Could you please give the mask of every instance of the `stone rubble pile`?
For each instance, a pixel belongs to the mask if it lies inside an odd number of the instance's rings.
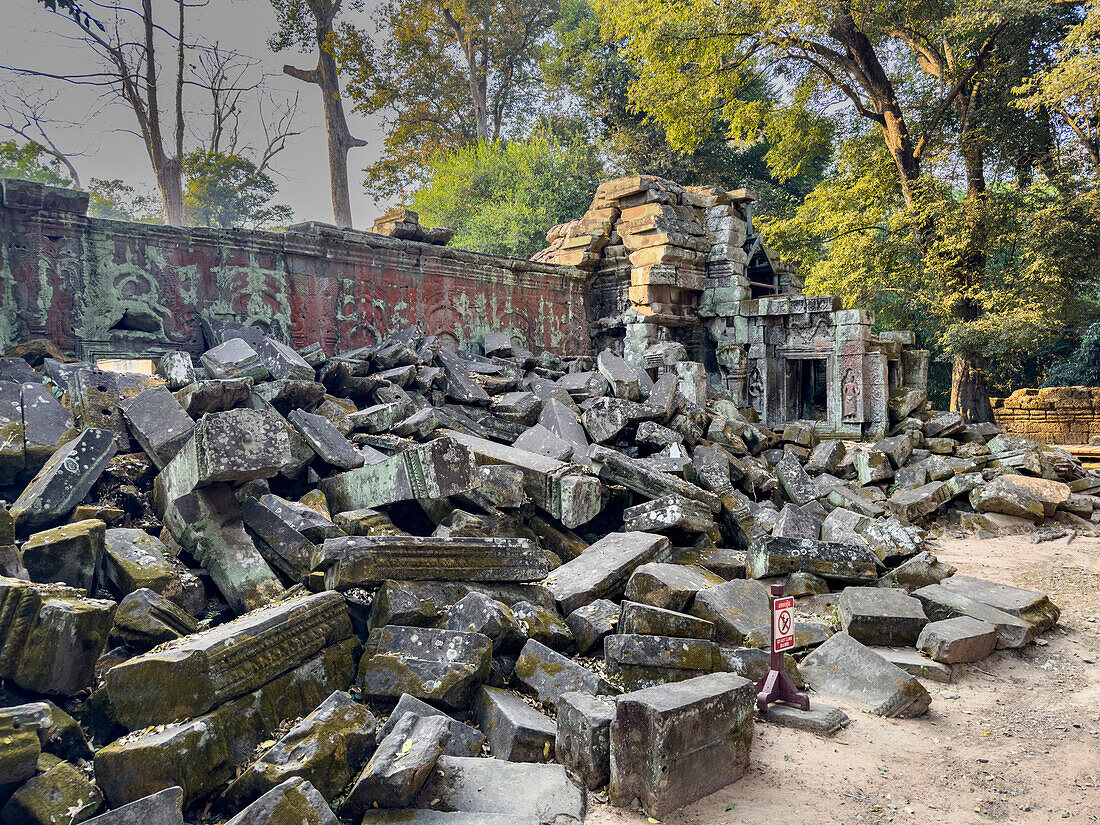
[[[161,357],[156,375],[114,372],[67,360],[44,341],[21,345],[0,364],[0,628],[0,824],[176,822],[212,811],[233,823],[567,823],[584,821],[588,788],[659,818],[738,779],[748,767],[757,683],[769,671],[769,585],[782,583],[800,610],[787,675],[816,694],[810,712],[772,706],[764,718],[829,735],[847,721],[842,711],[817,702],[818,695],[885,716],[919,716],[932,700],[919,678],[950,680],[953,665],[1026,644],[1056,623],[1060,611],[1042,594],[958,575],[930,552],[922,524],[936,518],[987,533],[1050,521],[1084,531],[1100,516],[1100,482],[1065,454],[929,408],[922,395],[892,398],[893,432],[875,444],[822,440],[810,421],[771,431],[706,383],[705,370],[667,342],[639,370],[608,350],[593,358],[530,353],[506,334],[486,334],[480,353],[450,351],[415,327],[360,350],[327,356],[318,344],[296,351],[252,327],[205,321],[209,349],[197,361],[179,351]]]

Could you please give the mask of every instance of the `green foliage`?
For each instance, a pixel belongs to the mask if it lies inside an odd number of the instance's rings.
[[[14,178],[32,181],[48,185],[68,188],[73,185],[73,180],[62,163],[39,144],[30,142],[20,144],[13,140],[0,142],[0,178]]]
[[[456,231],[452,246],[483,252],[525,258],[546,247],[545,235],[549,227],[580,216],[588,207],[604,172],[598,154],[575,125],[564,124],[555,129],[542,123],[528,139],[495,144],[482,142],[436,158],[428,183],[414,194],[411,206],[421,214],[423,223],[447,227]]]
[[[95,218],[154,224],[163,224],[163,210],[160,196],[149,192],[140,193],[119,179],[105,180],[92,178],[87,188],[89,195],[88,216]]]
[[[458,0],[443,5],[425,0],[384,0],[374,11],[375,34],[345,23],[335,33],[333,49],[347,79],[346,92],[360,114],[381,119],[386,136],[382,158],[367,169],[366,190],[378,197],[405,193],[425,178],[434,157],[477,142],[521,138],[531,126],[540,103],[537,58],[540,43],[557,18],[557,0]]]
[[[238,154],[195,152],[184,156],[185,198],[185,212],[191,225],[225,228],[237,227],[260,228],[275,226],[289,222],[293,213],[289,206],[270,204],[277,191],[276,183],[250,160]]]
[[[1100,386],[1100,321],[1088,327],[1077,349],[1065,359],[1055,364],[1048,372],[1044,386]]]

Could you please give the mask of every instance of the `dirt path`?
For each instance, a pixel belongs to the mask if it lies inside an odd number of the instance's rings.
[[[1062,609],[1061,625],[1021,651],[999,651],[980,664],[957,666],[954,684],[925,683],[934,699],[930,711],[920,719],[886,720],[844,706],[853,722],[832,740],[756,722],[750,772],[741,780],[665,819],[669,825],[824,825],[834,823],[1100,823],[1100,538],[1031,544],[1026,536],[991,540],[944,540],[936,553],[964,573],[1047,592]],[[592,797],[588,821],[605,825],[652,822],[643,813],[613,808]]]

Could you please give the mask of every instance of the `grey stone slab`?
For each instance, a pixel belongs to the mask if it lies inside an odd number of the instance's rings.
[[[537,422],[568,444],[575,448],[582,448],[588,446],[589,441],[577,413],[570,407],[555,398],[546,399]]]
[[[856,583],[877,581],[879,574],[879,560],[869,548],[831,542],[816,541],[804,539],[796,540],[773,537],[752,542],[746,557],[746,575],[752,578],[764,578],[783,575],[798,571],[814,573],[824,578]]]
[[[609,792],[614,805],[629,806],[637,798],[648,815],[658,819],[739,779],[747,771],[751,741],[755,692],[752,683],[734,674],[714,673],[675,684],[658,686],[626,694],[617,700],[615,720],[611,723],[610,776]]]
[[[257,549],[272,568],[282,573],[292,582],[304,581],[310,572],[315,545],[277,514],[264,505],[260,499],[246,497],[240,504],[245,524],[264,544],[257,544]]]
[[[339,512],[378,507],[416,498],[440,498],[466,492],[477,487],[479,483],[472,452],[451,438],[443,438],[406,450],[384,461],[372,464],[325,479],[320,486],[326,497],[333,512]]]
[[[357,818],[372,807],[391,808],[406,808],[423,785],[436,762],[442,754],[451,734],[445,719],[435,716],[419,716],[410,714],[402,717],[379,743],[377,749],[355,781],[341,809],[341,815],[347,818]]]
[[[630,601],[623,601],[617,629],[619,633],[626,634],[656,635],[709,640],[713,640],[715,635],[715,627],[713,623],[687,614]]]
[[[172,459],[194,431],[195,423],[179,403],[173,394],[165,387],[156,387],[145,390],[132,398],[122,400],[120,405],[131,433],[157,467],[161,470]]]
[[[765,679],[770,670],[770,652],[760,648],[721,648],[720,653],[722,659],[723,671],[737,674],[756,684]],[[783,669],[789,679],[800,691],[806,687],[799,672],[796,660],[789,654],[783,654]]]
[[[616,397],[635,402],[640,400],[641,380],[637,369],[609,350],[604,350],[597,356],[597,368],[599,372],[607,381],[612,392]]]
[[[337,818],[321,794],[307,781],[297,777],[292,777],[269,791],[226,823],[226,825],[274,825],[282,822],[306,825],[339,825]]]
[[[721,501],[715,494],[669,474],[650,469],[640,462],[614,450],[597,445],[588,450],[589,463],[598,470],[600,477],[606,481],[620,484],[647,498],[658,499],[671,494],[677,494],[685,498],[702,503],[716,513],[721,509]]]
[[[792,504],[786,504],[780,512],[779,517],[772,531],[773,536],[791,539],[804,539],[817,540],[821,538],[821,529],[822,523],[812,516],[802,510],[799,506]]]
[[[620,613],[619,605],[609,600],[601,598],[577,608],[568,614],[565,620],[577,643],[578,652],[583,655],[595,649],[598,654],[602,649],[602,644],[607,635],[613,632],[617,624]]]
[[[106,581],[118,592],[124,595],[141,588],[146,588],[170,597],[182,597],[179,573],[172,567],[167,558],[167,550],[161,541],[143,530],[132,528],[110,528],[105,531],[103,566]]]
[[[232,338],[200,355],[201,363],[213,377],[218,379],[247,377],[260,382],[270,376],[268,370],[263,363],[258,353],[242,338]]]
[[[195,374],[194,365],[190,353],[179,351],[165,353],[158,361],[157,373],[164,378],[170,390],[175,391],[195,382]]]
[[[891,663],[908,673],[919,678],[944,683],[951,683],[954,678],[954,671],[951,666],[933,660],[923,655],[913,647],[871,647],[870,649]]]
[[[555,759],[578,776],[588,789],[594,790],[606,785],[610,776],[610,726],[615,716],[615,699],[604,696],[594,696],[585,692],[567,692],[560,697],[557,707],[557,730],[555,744]]]
[[[927,616],[933,621],[937,621],[963,615],[986,621],[997,629],[997,649],[1022,647],[1034,639],[1037,634],[1035,627],[1018,617],[973,599],[955,590],[949,589],[941,583],[922,587],[913,591],[912,595],[921,601]]]
[[[375,585],[387,580],[423,580],[517,582],[539,581],[547,575],[548,565],[545,553],[531,539],[398,536],[350,536],[326,540],[314,560],[313,569],[324,573],[326,588],[336,590]]]
[[[519,625],[528,638],[536,641],[554,650],[562,651],[572,646],[574,642],[573,633],[561,618],[556,610],[524,601],[513,603],[511,610]]]
[[[222,798],[229,809],[241,809],[291,777],[299,777],[308,781],[329,801],[340,795],[375,748],[376,720],[369,710],[343,691],[334,691],[324,702],[297,723],[229,785]]]
[[[272,494],[260,495],[260,502],[284,521],[312,542],[319,543],[326,539],[340,536],[344,532],[325,514],[304,503],[291,501]]]
[[[813,733],[823,736],[831,736],[850,723],[848,715],[838,708],[819,703],[811,702],[809,710],[805,711],[799,708],[781,703],[772,704],[764,711],[758,711],[758,715],[766,721],[784,727],[788,727]]]
[[[620,632],[605,639],[604,649],[607,672],[629,691],[661,684],[681,681],[722,669],[721,655],[716,644],[707,640],[673,637],[656,635],[624,634]]]
[[[289,420],[324,462],[334,467],[347,470],[355,469],[363,466],[364,458],[327,418],[299,410],[292,410],[289,415]]]
[[[855,705],[873,714],[888,717],[910,717],[922,715],[930,706],[931,698],[926,689],[913,677],[845,633],[837,633],[805,658],[800,667],[803,678],[818,694]]]
[[[573,455],[574,445],[564,440],[541,424],[537,424],[526,429],[514,443],[516,448],[532,452],[562,461],[567,460]]]
[[[544,762],[553,754],[556,735],[556,725],[554,721],[536,710],[519,696],[508,691],[482,685],[475,697],[473,711],[480,727],[485,733],[492,754],[498,758],[512,762]]]
[[[46,386],[40,383],[31,382],[21,384],[23,439],[25,458],[23,472],[36,473],[61,446],[79,435],[70,413],[54,396]],[[0,422],[0,431],[6,427]],[[1,454],[5,448],[0,448]]]
[[[414,627],[388,626],[371,631],[359,668],[358,684],[366,699],[395,699],[406,693],[416,698],[441,704],[449,709],[465,708],[474,689],[488,678],[490,670],[492,650],[490,639],[480,634]]]
[[[997,643],[997,630],[992,624],[969,616],[960,616],[955,618],[930,623],[922,631],[916,643],[917,649],[934,660],[946,664],[981,661],[993,653]]]
[[[506,605],[479,592],[471,592],[464,596],[447,610],[444,628],[450,630],[481,633],[491,640],[494,654],[513,653],[521,648],[526,640],[526,636],[510,608]]]
[[[900,517],[909,521],[917,521],[935,513],[938,508],[949,500],[950,489],[941,481],[934,481],[919,487],[899,489],[887,499],[886,506],[894,513]]]
[[[517,682],[536,696],[539,701],[552,708],[556,706],[563,693],[580,691],[594,694],[609,695],[615,693],[615,688],[599,675],[557,652],[534,640],[530,640],[524,645],[516,662],[512,677]]]
[[[689,613],[715,624],[715,637],[718,642],[734,646],[763,647],[770,643],[770,603],[767,589],[758,581],[735,580],[698,592]]]
[[[85,821],[89,825],[184,825],[182,813],[183,790],[178,785],[160,791]]]
[[[636,568],[648,562],[667,559],[670,549],[669,539],[659,535],[641,532],[611,533],[592,545],[578,557],[558,567],[546,577],[545,586],[550,590],[563,614],[568,615],[578,608],[606,596],[618,594]]]
[[[158,645],[194,633],[198,630],[198,622],[180,608],[152,590],[143,588],[133,591],[121,600],[115,614],[113,627],[109,638],[112,645],[124,645],[135,652],[144,652]]]
[[[10,510],[17,532],[25,535],[35,529],[50,525],[66,518],[86,496],[100,477],[107,464],[117,451],[114,435],[110,430],[88,429],[56,451],[47,461],[11,506]]]
[[[382,740],[405,715],[428,716],[437,716],[445,719],[450,736],[442,754],[450,756],[472,757],[481,755],[482,746],[486,740],[482,732],[453,718],[423,701],[408,694],[402,694],[387,721],[378,732],[378,739]]]
[[[351,636],[351,625],[343,598],[334,593],[322,593],[273,605],[192,636],[173,645],[136,657],[116,666],[107,673],[106,686],[118,721],[130,730],[198,715],[255,689],[299,665],[322,650]]]
[[[897,567],[880,578],[877,587],[896,587],[911,592],[930,584],[938,584],[955,574],[956,568],[952,565],[941,562],[927,550],[922,552],[905,561]]]
[[[804,469],[802,465],[791,453],[787,453],[781,461],[776,465],[775,472],[781,486],[788,498],[797,505],[802,506],[816,500],[819,494],[817,486]]]
[[[277,380],[293,379],[313,382],[316,377],[316,371],[300,354],[290,347],[268,336],[264,336],[254,347],[259,356],[261,361],[268,371],[272,379]]]
[[[714,527],[714,519],[709,507],[701,502],[686,499],[676,494],[672,494],[628,508],[623,513],[624,531],[664,532],[669,531],[706,532]]]
[[[681,612],[691,603],[699,592],[723,584],[724,580],[719,576],[703,568],[690,565],[650,562],[635,569],[627,583],[625,593],[626,599]]]
[[[871,587],[847,587],[840,595],[838,602],[838,614],[844,631],[864,645],[901,646],[914,645],[928,621],[920,601],[911,597],[900,589]]]
[[[505,762],[505,761],[443,756],[440,760],[414,803],[416,807],[484,814],[506,814],[518,824],[531,817],[541,825],[581,825],[585,817],[587,798],[584,788],[573,782],[562,765]],[[524,793],[516,793],[521,787]]]
[[[97,519],[87,519],[32,534],[22,546],[21,551],[23,565],[28,570],[31,580],[44,583],[61,582],[93,593],[101,577],[100,573],[105,545],[105,523]]]
[[[1044,632],[1055,625],[1060,615],[1060,610],[1049,598],[1046,594],[1022,588],[987,581],[973,577],[956,575],[942,580],[941,584],[948,589],[1026,621],[1034,630],[1036,634]]]

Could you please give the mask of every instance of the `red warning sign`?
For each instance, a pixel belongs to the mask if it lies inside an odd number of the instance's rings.
[[[794,647],[794,600],[792,596],[773,600],[772,604],[773,610],[772,614],[773,620],[772,634],[773,642],[773,651],[780,652]]]

